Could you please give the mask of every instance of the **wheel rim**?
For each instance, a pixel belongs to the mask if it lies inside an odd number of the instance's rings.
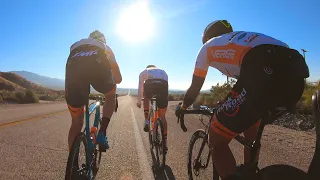
[[[188,163],[188,170],[189,178],[190,180],[197,179],[211,179],[218,180],[214,174],[212,165],[212,161],[209,155],[210,151],[207,143],[207,141],[198,159],[197,158],[198,155],[202,144],[204,139],[205,139],[205,134],[204,130],[199,132],[195,132],[191,139],[190,144],[189,142]],[[207,161],[209,158],[209,162]]]
[[[72,179],[88,179],[88,168],[86,165],[88,160],[86,154],[87,156],[87,143],[85,135],[82,135],[78,137],[77,142],[78,143],[73,146],[74,151],[72,159],[72,164],[70,164],[71,168],[70,177]],[[81,149],[84,149],[84,153],[80,153],[82,152]],[[80,160],[82,162],[79,162],[79,158]],[[83,164],[82,161],[82,160],[84,160]],[[82,147],[84,148],[81,148]]]

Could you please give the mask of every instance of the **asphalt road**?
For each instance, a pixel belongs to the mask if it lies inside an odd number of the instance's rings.
[[[48,103],[29,105],[18,105],[0,106],[0,154],[1,160],[0,179],[12,180],[23,179],[55,179],[63,179],[68,155],[67,146],[67,135],[71,123],[71,119],[65,103]],[[174,115],[174,108],[177,102],[170,102],[167,115],[168,127],[168,143],[169,150],[167,156],[167,166],[164,173],[154,177],[151,167],[152,161],[149,147],[147,134],[143,132],[143,110],[135,106],[136,100],[129,96],[123,96],[119,98],[119,107],[118,112],[114,114],[110,123],[107,134],[109,138],[110,148],[107,153],[103,155],[101,167],[97,179],[133,180],[166,179],[187,179],[187,149],[188,143],[193,132],[202,127],[195,116],[190,115],[186,117],[187,132],[182,131]],[[260,168],[274,164],[288,164],[306,171],[312,158],[315,146],[315,134],[297,131],[271,125],[265,128],[262,143],[263,143],[260,156]],[[241,146],[235,142],[231,142],[231,146],[239,164],[242,162],[242,154],[243,150]]]

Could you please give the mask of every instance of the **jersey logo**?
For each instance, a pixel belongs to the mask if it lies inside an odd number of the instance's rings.
[[[245,53],[249,51],[252,48],[248,46],[244,46],[232,43],[227,44],[229,45],[219,46],[214,46],[208,47],[207,54],[208,60],[210,63],[213,62],[223,63],[232,65],[239,66]]]
[[[98,54],[97,50],[93,50],[95,51],[82,51],[77,53],[70,58],[72,58],[82,56],[91,56],[95,54]]]
[[[226,50],[218,50],[212,51],[212,56],[215,58],[219,58],[219,59],[223,58],[228,59],[234,59],[234,58],[236,51],[232,49],[228,49]]]
[[[240,105],[243,104],[246,99],[246,95],[247,93],[245,89],[243,87],[242,92],[238,93],[234,91],[231,91],[229,96],[227,100],[216,110],[217,115],[221,112],[222,112],[227,116],[231,117],[236,115],[239,111],[240,109]]]

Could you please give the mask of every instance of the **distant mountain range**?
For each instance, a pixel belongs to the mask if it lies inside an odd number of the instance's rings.
[[[64,86],[65,86],[64,80],[55,78],[52,78],[44,76],[39,75],[31,72],[25,71],[12,71],[10,72],[15,73],[31,82],[42,86],[45,87],[56,90],[64,90]]]
[[[65,86],[64,80],[60,79],[43,76],[38,74],[26,71],[12,71],[10,72],[15,73],[22,77],[31,82],[39,85],[44,87],[56,90],[64,90],[64,86]],[[132,88],[134,89],[128,88],[117,88],[117,93],[120,94],[127,94],[129,90],[130,89],[130,93],[133,95],[136,95],[137,93],[137,89]],[[182,90],[170,89],[169,92],[171,94],[183,94],[186,92]],[[98,93],[92,88],[91,87],[91,92],[96,93]],[[206,93],[204,92],[208,92],[211,90],[204,90],[200,92]]]
[[[0,72],[0,90],[15,91],[23,91],[27,89],[31,89],[37,93],[40,94],[54,93],[58,93],[59,92],[51,89],[52,88],[47,88],[35,83],[33,83],[29,81],[25,78],[15,73],[9,72]]]

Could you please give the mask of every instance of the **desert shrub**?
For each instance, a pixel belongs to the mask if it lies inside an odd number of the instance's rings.
[[[231,79],[221,85],[218,82],[216,86],[212,86],[210,92],[211,93],[204,93],[199,95],[196,100],[196,103],[212,107],[216,107],[217,106],[217,102],[220,101],[224,100],[224,99],[230,91],[235,83],[236,83],[236,80],[231,78]]]
[[[50,101],[55,101],[57,98],[58,97],[53,95],[47,94],[45,95],[41,95],[39,96],[39,100]]]
[[[174,101],[174,99],[173,95],[169,94],[168,97],[168,101]]]
[[[314,83],[306,82],[306,85],[302,96],[300,100],[297,104],[297,112],[299,112],[301,114],[312,114],[312,95],[318,90],[320,90],[320,81],[316,83]]]
[[[35,103],[39,102],[39,100],[36,94],[31,90],[26,90],[25,95],[25,99],[24,99],[25,101],[23,102],[28,103]]]
[[[19,104],[20,103],[24,103],[25,95],[24,93],[19,91],[20,92],[16,92],[14,93],[16,98]]]
[[[13,92],[9,91],[8,91],[2,90],[4,91],[0,91],[1,97],[2,95],[2,100],[5,101],[19,102],[18,101],[18,100]]]

